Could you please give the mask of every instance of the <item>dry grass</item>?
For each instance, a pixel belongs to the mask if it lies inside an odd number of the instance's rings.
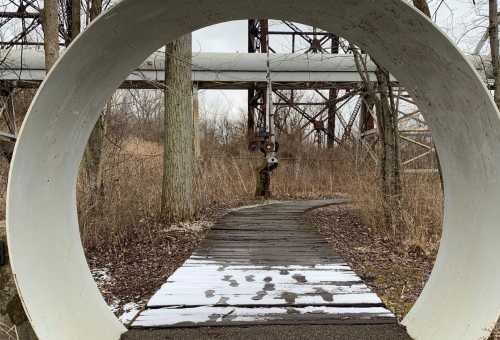
[[[426,253],[432,252],[439,244],[442,214],[442,195],[439,176],[426,174],[404,174],[403,179],[403,196],[401,204],[400,224],[395,228],[387,229],[384,224],[384,213],[382,195],[379,189],[379,176],[373,164],[369,161],[359,164],[345,150],[332,153],[303,146],[302,150],[296,148],[291,156],[289,151],[272,177],[272,192],[277,199],[310,199],[345,195],[351,197],[366,223],[379,229],[390,237],[395,237],[406,247],[414,247]],[[119,146],[107,142],[104,154],[104,198],[97,214],[83,172],[78,181],[78,207],[83,241],[87,248],[106,244],[120,246],[133,234],[130,229],[147,221],[157,222],[160,218],[160,207],[162,168],[162,148],[160,144],[135,137],[131,137],[120,142]],[[200,219],[216,207],[232,206],[235,202],[252,200],[255,188],[255,170],[261,161],[260,155],[240,151],[233,155],[226,152],[205,155],[195,164],[195,193],[196,219]],[[5,161],[0,159],[0,202],[4,202],[8,169]],[[0,219],[5,218],[5,203],[0,205]]]
[[[104,199],[97,214],[84,175],[80,176],[78,184],[78,206],[83,240],[86,247],[96,247],[104,244],[119,246],[127,242],[130,235],[137,235],[129,229],[151,220],[152,225],[161,220],[160,208],[162,169],[162,148],[160,144],[132,138],[124,141],[119,149],[112,145],[107,145],[104,160]],[[196,214],[195,219],[201,218],[217,207],[233,206],[235,202],[252,200],[254,196],[256,174],[255,170],[261,162],[260,155],[226,156],[218,157],[208,155],[195,162],[195,180],[194,185]],[[331,197],[342,191],[339,187],[343,181],[338,171],[333,170],[335,162],[324,158],[331,155],[326,153],[323,158],[313,159],[302,157],[285,160],[273,176],[273,191],[276,197],[281,199]]]
[[[402,197],[397,218],[399,224],[389,227],[385,225],[384,212],[384,202],[382,193],[378,184],[380,180],[373,168],[362,172],[353,177],[346,192],[353,198],[355,206],[366,224],[377,229],[388,237],[399,242],[400,246],[406,249],[411,248],[415,251],[424,252],[427,256],[438,247],[441,233],[443,206],[443,197],[439,174],[425,174],[407,173],[402,175]]]
[[[345,195],[351,197],[366,223],[379,229],[389,237],[398,239],[406,247],[429,253],[435,249],[439,243],[442,209],[442,197],[439,176],[426,174],[407,174],[403,176],[403,193],[398,227],[389,229],[384,226],[384,213],[382,196],[379,189],[379,177],[372,164],[358,164],[344,151],[331,152],[314,149],[304,146],[303,150],[294,153],[292,157],[284,158],[272,177],[272,192],[276,199],[313,199]],[[127,242],[130,235],[137,235],[130,230],[149,221],[153,225],[161,219],[160,207],[162,169],[162,148],[160,144],[135,138],[130,138],[123,141],[118,149],[114,144],[107,144],[104,160],[104,199],[97,215],[85,180],[85,176],[81,176],[78,185],[78,201],[83,240],[87,248],[106,244],[119,246]],[[196,219],[201,219],[217,207],[232,206],[236,203],[253,199],[257,166],[261,163],[260,155],[241,151],[234,155],[223,152],[216,154],[206,154],[195,164],[195,195]]]

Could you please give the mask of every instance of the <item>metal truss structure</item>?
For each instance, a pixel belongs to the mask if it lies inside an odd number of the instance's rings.
[[[302,119],[303,139],[315,142],[318,146],[332,148],[336,147],[363,150],[373,161],[378,162],[376,147],[379,132],[375,110],[369,107],[365,98],[365,90],[360,80],[354,78],[353,81],[309,81],[277,82],[273,84],[275,119],[278,130],[283,123],[284,116],[292,114],[299,115]],[[346,40],[334,34],[314,28],[306,30],[300,25],[287,21],[282,21],[279,29],[270,29],[269,19],[250,19],[248,23],[248,52],[252,54],[264,54],[269,51],[277,55],[278,50],[268,43],[270,37],[282,36],[288,38],[291,54],[286,58],[293,59],[301,56],[345,56],[351,54],[351,46]],[[416,106],[405,90],[395,81],[393,86],[399,117],[399,133],[401,141],[402,159],[402,166],[417,171],[435,169],[434,148],[430,131]],[[41,25],[40,8],[36,0],[9,0],[9,11],[0,12],[0,28],[13,23],[18,32],[11,32],[7,40],[0,42],[2,53],[0,57],[9,55],[8,51],[17,46],[25,47],[43,44],[40,39],[29,39],[30,35],[37,31]],[[266,82],[258,80],[254,81],[222,82],[211,79],[206,80],[200,79],[195,84],[196,89],[211,88],[217,89],[230,88],[248,89],[248,137],[250,142],[258,137],[258,132],[265,119],[266,95]],[[17,87],[26,87],[22,81],[5,81],[0,84],[0,117],[6,131],[0,134],[0,151],[8,156],[11,152],[17,129],[14,102],[13,98]],[[141,74],[128,83],[130,87],[147,89],[158,88],[149,78],[141,81]],[[157,69],[161,69],[154,57],[152,63],[156,73],[161,74]],[[63,42],[66,30],[64,22],[60,28]],[[306,44],[306,49],[297,47]]]
[[[1,7],[0,20],[0,31],[8,34],[2,34],[2,39],[0,42],[0,64],[4,63],[9,54],[10,49],[19,46],[31,46],[40,44],[27,39],[30,35],[40,28],[41,24],[41,9],[37,0],[9,0]],[[0,122],[3,122],[3,129],[7,131],[0,131],[0,153],[10,161],[16,138],[17,129],[16,122],[16,117],[14,101],[16,90],[15,86],[11,82],[0,81]],[[13,31],[7,32],[7,27],[13,27]]]
[[[295,84],[286,89],[274,89],[275,106],[278,128],[280,117],[292,111],[303,118],[304,139],[312,140],[320,147],[343,147],[349,144],[359,146],[373,161],[378,162],[376,147],[379,131],[375,109],[369,107],[365,97],[366,93],[361,82],[343,83],[316,82],[308,84]],[[269,36],[279,36],[288,37],[292,54],[297,52],[297,39],[306,44],[307,48],[299,53],[308,55],[321,54],[352,54],[350,43],[335,34],[314,28],[307,30],[292,22],[283,21],[281,26],[287,29],[272,30],[268,19],[253,19],[248,21],[248,53],[258,53],[277,52],[267,41]],[[411,171],[436,171],[435,150],[432,140],[431,133],[420,112],[405,90],[395,82],[393,86],[399,118],[399,132],[401,143],[403,167]],[[265,83],[256,83],[248,92],[248,136],[258,136],[259,127],[265,115],[266,99]],[[306,100],[299,100],[304,95],[305,89],[313,95]]]
[[[274,96],[277,100],[275,107],[277,120],[283,116],[283,112],[292,110],[302,116],[306,121],[304,128],[313,127],[307,137],[314,132],[316,142],[321,147],[324,143],[324,136],[327,136],[327,143],[329,147],[333,147],[335,142],[335,118],[339,92],[337,87],[331,83],[311,83],[304,86],[291,86],[287,89],[274,89]],[[275,49],[267,43],[270,36],[283,36],[289,38],[291,54],[297,53],[297,39],[306,44],[306,50],[300,53],[311,54],[338,54],[341,42],[339,36],[313,28],[309,32],[303,29],[295,23],[287,21],[281,21],[285,29],[273,30],[269,29],[269,19],[250,19],[248,23],[248,53],[264,53],[271,52],[276,53]],[[257,134],[265,113],[266,101],[266,93],[264,85],[256,83],[253,88],[248,90],[248,120],[247,124],[249,136]],[[312,102],[300,102],[297,93],[298,89],[313,91],[320,100]]]
[[[9,37],[2,37],[6,41],[0,41],[0,47],[3,49],[7,49],[19,45],[25,46],[32,45],[38,45],[41,43],[27,39],[31,34],[41,27],[41,8],[39,7],[38,0],[8,0],[7,4],[4,5],[3,12],[0,13],[0,30],[1,30],[8,25],[12,25],[16,27],[15,32],[10,32]]]

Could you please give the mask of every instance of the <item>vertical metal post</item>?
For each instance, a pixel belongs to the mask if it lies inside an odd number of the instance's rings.
[[[336,122],[337,109],[336,100],[338,96],[338,91],[335,87],[329,90],[328,101],[327,106],[328,104],[327,133],[327,145],[328,149],[333,149],[335,144]],[[338,36],[332,34],[331,39],[331,54],[338,54],[339,50],[340,40]]]
[[[267,82],[267,92],[266,115],[266,131],[268,135],[269,141],[268,146],[266,149],[266,157],[269,170],[273,169],[278,165],[277,152],[277,143],[275,127],[275,121],[273,103],[273,92],[271,75],[270,62],[270,52],[268,47],[267,52],[267,72],[266,76]],[[269,35],[266,35],[266,46],[269,46]]]

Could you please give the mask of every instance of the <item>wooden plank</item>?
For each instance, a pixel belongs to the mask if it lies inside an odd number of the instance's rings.
[[[207,237],[193,254],[151,298],[145,311],[141,312],[133,323],[132,327],[157,327],[202,326],[273,323],[316,323],[356,322],[362,320],[394,322],[395,318],[384,306],[382,302],[332,249],[313,227],[306,224],[303,217],[305,211],[314,207],[335,203],[335,201],[300,201],[261,206],[231,212],[215,225]]]
[[[383,307],[358,308],[354,307],[343,308],[322,306],[310,307],[272,307],[252,308],[230,307],[208,307],[204,306],[193,308],[167,308],[146,310],[134,321],[134,327],[139,328],[193,327],[208,326],[233,326],[266,324],[321,324],[392,323],[396,322],[394,316]]]

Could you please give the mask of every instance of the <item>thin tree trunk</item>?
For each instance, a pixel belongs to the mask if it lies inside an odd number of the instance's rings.
[[[384,205],[386,221],[386,225],[390,227],[395,228],[399,221],[401,197],[400,160],[399,135],[398,128],[398,112],[395,107],[394,100],[390,83],[390,76],[388,72],[380,67],[377,67],[376,75],[378,83],[379,97],[377,101],[377,112],[380,134],[382,141],[381,175],[382,179],[382,190],[384,197]]]
[[[192,49],[191,34],[182,37],[166,45],[165,97],[164,136],[164,167],[162,193],[162,214],[166,220],[188,220],[192,218],[194,213],[193,198],[193,113],[191,93],[192,89],[191,71]]]
[[[101,114],[91,134],[85,151],[84,160],[88,189],[91,195],[91,201],[96,212],[100,212],[104,195],[103,178],[103,161],[102,156],[106,126],[105,115]],[[91,21],[98,17],[98,16],[102,10],[102,0],[91,0],[90,5],[89,16]]]
[[[327,139],[327,149],[334,149],[335,139],[336,120],[337,108],[337,104],[333,101],[337,99],[338,95],[338,89],[329,89],[329,97],[330,102],[328,104],[327,132],[328,130]],[[340,45],[340,38],[337,36],[333,36],[331,39],[331,54],[338,54]]]
[[[80,33],[81,31],[81,0],[69,0],[67,1],[71,1],[71,21],[69,24],[71,29],[70,30],[70,37],[72,42]]]
[[[268,170],[268,164],[265,158],[259,165],[256,169],[256,189],[255,196],[259,198],[263,198],[268,199],[271,197],[271,171]]]
[[[199,101],[198,84],[194,84],[192,92],[193,104],[193,150],[195,159],[199,159],[201,157],[200,136],[199,125],[200,119],[199,114]]]
[[[90,3],[90,12],[89,10],[90,17],[90,21],[92,21],[98,17],[101,14],[102,10],[102,0],[91,0]]]
[[[395,106],[392,89],[390,83],[390,73],[378,65],[376,71],[377,84],[374,84],[370,81],[367,69],[367,60],[361,55],[357,49],[353,48],[356,66],[365,87],[365,99],[368,105],[366,109],[376,107],[377,122],[382,146],[382,156],[380,166],[381,184],[384,201],[384,212],[387,226],[395,228],[397,224],[400,211],[401,190],[400,167],[400,155],[398,125],[398,111]]]
[[[489,0],[489,34],[490,42],[491,58],[493,67],[493,71],[495,82],[494,99],[497,106],[500,110],[500,68],[499,49],[498,26],[498,0]]]
[[[336,120],[337,104],[333,101],[337,99],[338,93],[338,89],[329,89],[329,98],[330,102],[328,103],[328,107],[327,130],[328,131],[327,138],[327,149],[334,149],[335,140]]]
[[[59,57],[59,27],[58,4],[58,0],[46,0],[42,12],[42,26],[44,34],[44,39],[45,61],[47,73],[51,69]]]
[[[81,5],[80,0],[66,0],[66,12],[67,30],[65,39],[66,47],[77,37],[81,30]]]

